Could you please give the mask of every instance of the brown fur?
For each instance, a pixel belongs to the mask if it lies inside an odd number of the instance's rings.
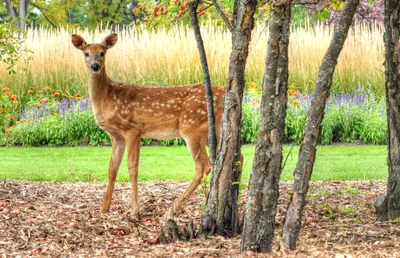
[[[86,65],[89,71],[89,92],[96,120],[100,127],[107,131],[112,138],[112,154],[109,167],[109,185],[103,201],[102,211],[109,211],[115,181],[126,146],[128,147],[128,167],[132,182],[132,215],[137,215],[139,211],[138,190],[137,180],[140,148],[140,138],[144,137],[159,139],[165,139],[181,137],[185,140],[195,163],[196,172],[193,180],[183,194],[176,199],[167,213],[167,218],[172,218],[185,201],[197,188],[203,176],[210,172],[210,163],[205,149],[208,142],[208,122],[204,86],[200,84],[170,87],[147,87],[119,82],[115,82],[108,78],[105,68],[105,54],[108,49],[115,45],[117,38],[117,34],[110,34],[102,44],[87,44],[83,38],[77,35],[72,35],[72,42],[75,47],[83,51]],[[218,137],[220,128],[223,106],[224,91],[220,89],[213,88],[217,133]],[[94,71],[91,66],[95,63],[100,66],[100,71]]]

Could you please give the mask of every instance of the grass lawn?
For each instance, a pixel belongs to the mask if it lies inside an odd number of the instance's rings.
[[[90,181],[101,182],[107,180],[108,164],[111,152],[111,147],[73,147],[51,148],[0,148],[1,157],[0,162],[0,178],[15,179],[24,179],[36,181]],[[318,146],[317,157],[312,178],[313,181],[322,180],[354,180],[387,179],[387,146],[360,145],[358,146]],[[139,172],[139,181],[160,180],[186,180],[191,179],[194,173],[194,165],[186,147],[142,147]],[[281,179],[285,181],[291,180],[296,163],[299,146],[295,146],[288,158]],[[244,156],[244,181],[248,180],[254,153],[254,145],[247,145],[242,148]],[[127,160],[125,155],[118,177],[118,181],[130,181],[127,169]],[[284,146],[285,161],[291,146]]]

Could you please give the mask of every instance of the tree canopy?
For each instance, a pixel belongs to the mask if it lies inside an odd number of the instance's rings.
[[[120,25],[144,24],[148,28],[155,28],[159,26],[172,26],[178,23],[191,24],[188,10],[189,0],[162,0],[156,1],[134,0],[92,0],[88,1],[78,0],[4,0],[0,8],[0,23],[8,23],[13,22],[20,27],[46,26],[59,27],[66,26],[74,28],[76,27],[94,29],[100,26],[105,27]],[[306,18],[316,21],[325,21],[330,23],[339,17],[339,13],[343,6],[343,0],[325,0],[317,1],[303,0],[293,5],[292,24],[297,25],[303,23]],[[366,0],[361,3],[356,14],[358,21],[383,23],[383,0]],[[225,26],[224,22],[220,17],[217,9],[211,8],[214,1],[200,1],[199,16],[205,16],[207,20],[211,21],[217,25]],[[255,20],[268,21],[270,13],[270,0],[259,1],[255,14]],[[227,19],[231,21],[233,13],[233,0],[218,2]]]

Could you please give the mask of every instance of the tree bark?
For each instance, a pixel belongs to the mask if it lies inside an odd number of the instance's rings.
[[[215,120],[213,98],[212,88],[211,83],[208,66],[207,58],[203,42],[199,25],[196,11],[200,0],[195,0],[190,2],[189,12],[191,17],[192,25],[194,30],[196,42],[200,57],[203,73],[204,79],[204,83],[206,95],[207,106],[208,118],[208,141],[209,145],[211,166],[212,168],[216,158],[216,143]]]
[[[282,149],[286,112],[287,95],[288,73],[288,52],[290,29],[290,18],[291,10],[290,1],[284,0],[273,0],[271,3],[271,17],[269,21],[269,36],[266,60],[266,66],[263,83],[263,92],[261,102],[260,126],[251,176],[249,184],[249,190],[241,246],[241,251],[248,250],[259,252],[267,252],[271,250],[274,235],[276,208],[279,195],[279,180],[282,169]]]
[[[359,3],[359,0],[347,0],[339,21],[335,24],[334,35],[320,67],[317,81],[315,93],[312,100],[310,109],[307,115],[306,125],[304,137],[301,144],[298,162],[295,170],[293,192],[287,211],[283,228],[283,232],[281,242],[281,248],[285,251],[289,249],[294,250],[296,247],[296,242],[300,233],[302,214],[308,189],[316,154],[316,147],[320,137],[321,129],[321,125],[324,115],[325,105],[328,99],[332,83],[333,74],[337,63],[338,58],[348,34],[348,33],[354,14]]]
[[[388,158],[389,172],[386,196],[382,196],[377,200],[376,205],[377,211],[378,219],[383,220],[393,220],[400,217],[400,40],[400,2],[396,0],[385,0],[384,5],[384,13],[385,33],[384,38],[386,51],[385,72],[386,81],[385,83],[387,110],[388,136]]]
[[[232,39],[232,50],[230,58],[229,73],[226,90],[224,104],[224,111],[222,121],[222,126],[217,156],[212,174],[211,188],[207,200],[205,212],[202,221],[202,234],[207,235],[212,235],[216,233],[220,235],[229,236],[235,235],[239,233],[238,222],[238,210],[237,203],[241,173],[241,155],[240,151],[241,143],[241,138],[242,100],[245,83],[245,69],[251,35],[254,24],[253,18],[257,3],[257,0],[236,0],[234,4]]]

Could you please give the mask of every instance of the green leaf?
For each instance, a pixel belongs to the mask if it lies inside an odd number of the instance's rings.
[[[329,9],[325,8],[323,9],[319,12],[317,16],[319,21],[324,21],[330,18],[330,13]]]

